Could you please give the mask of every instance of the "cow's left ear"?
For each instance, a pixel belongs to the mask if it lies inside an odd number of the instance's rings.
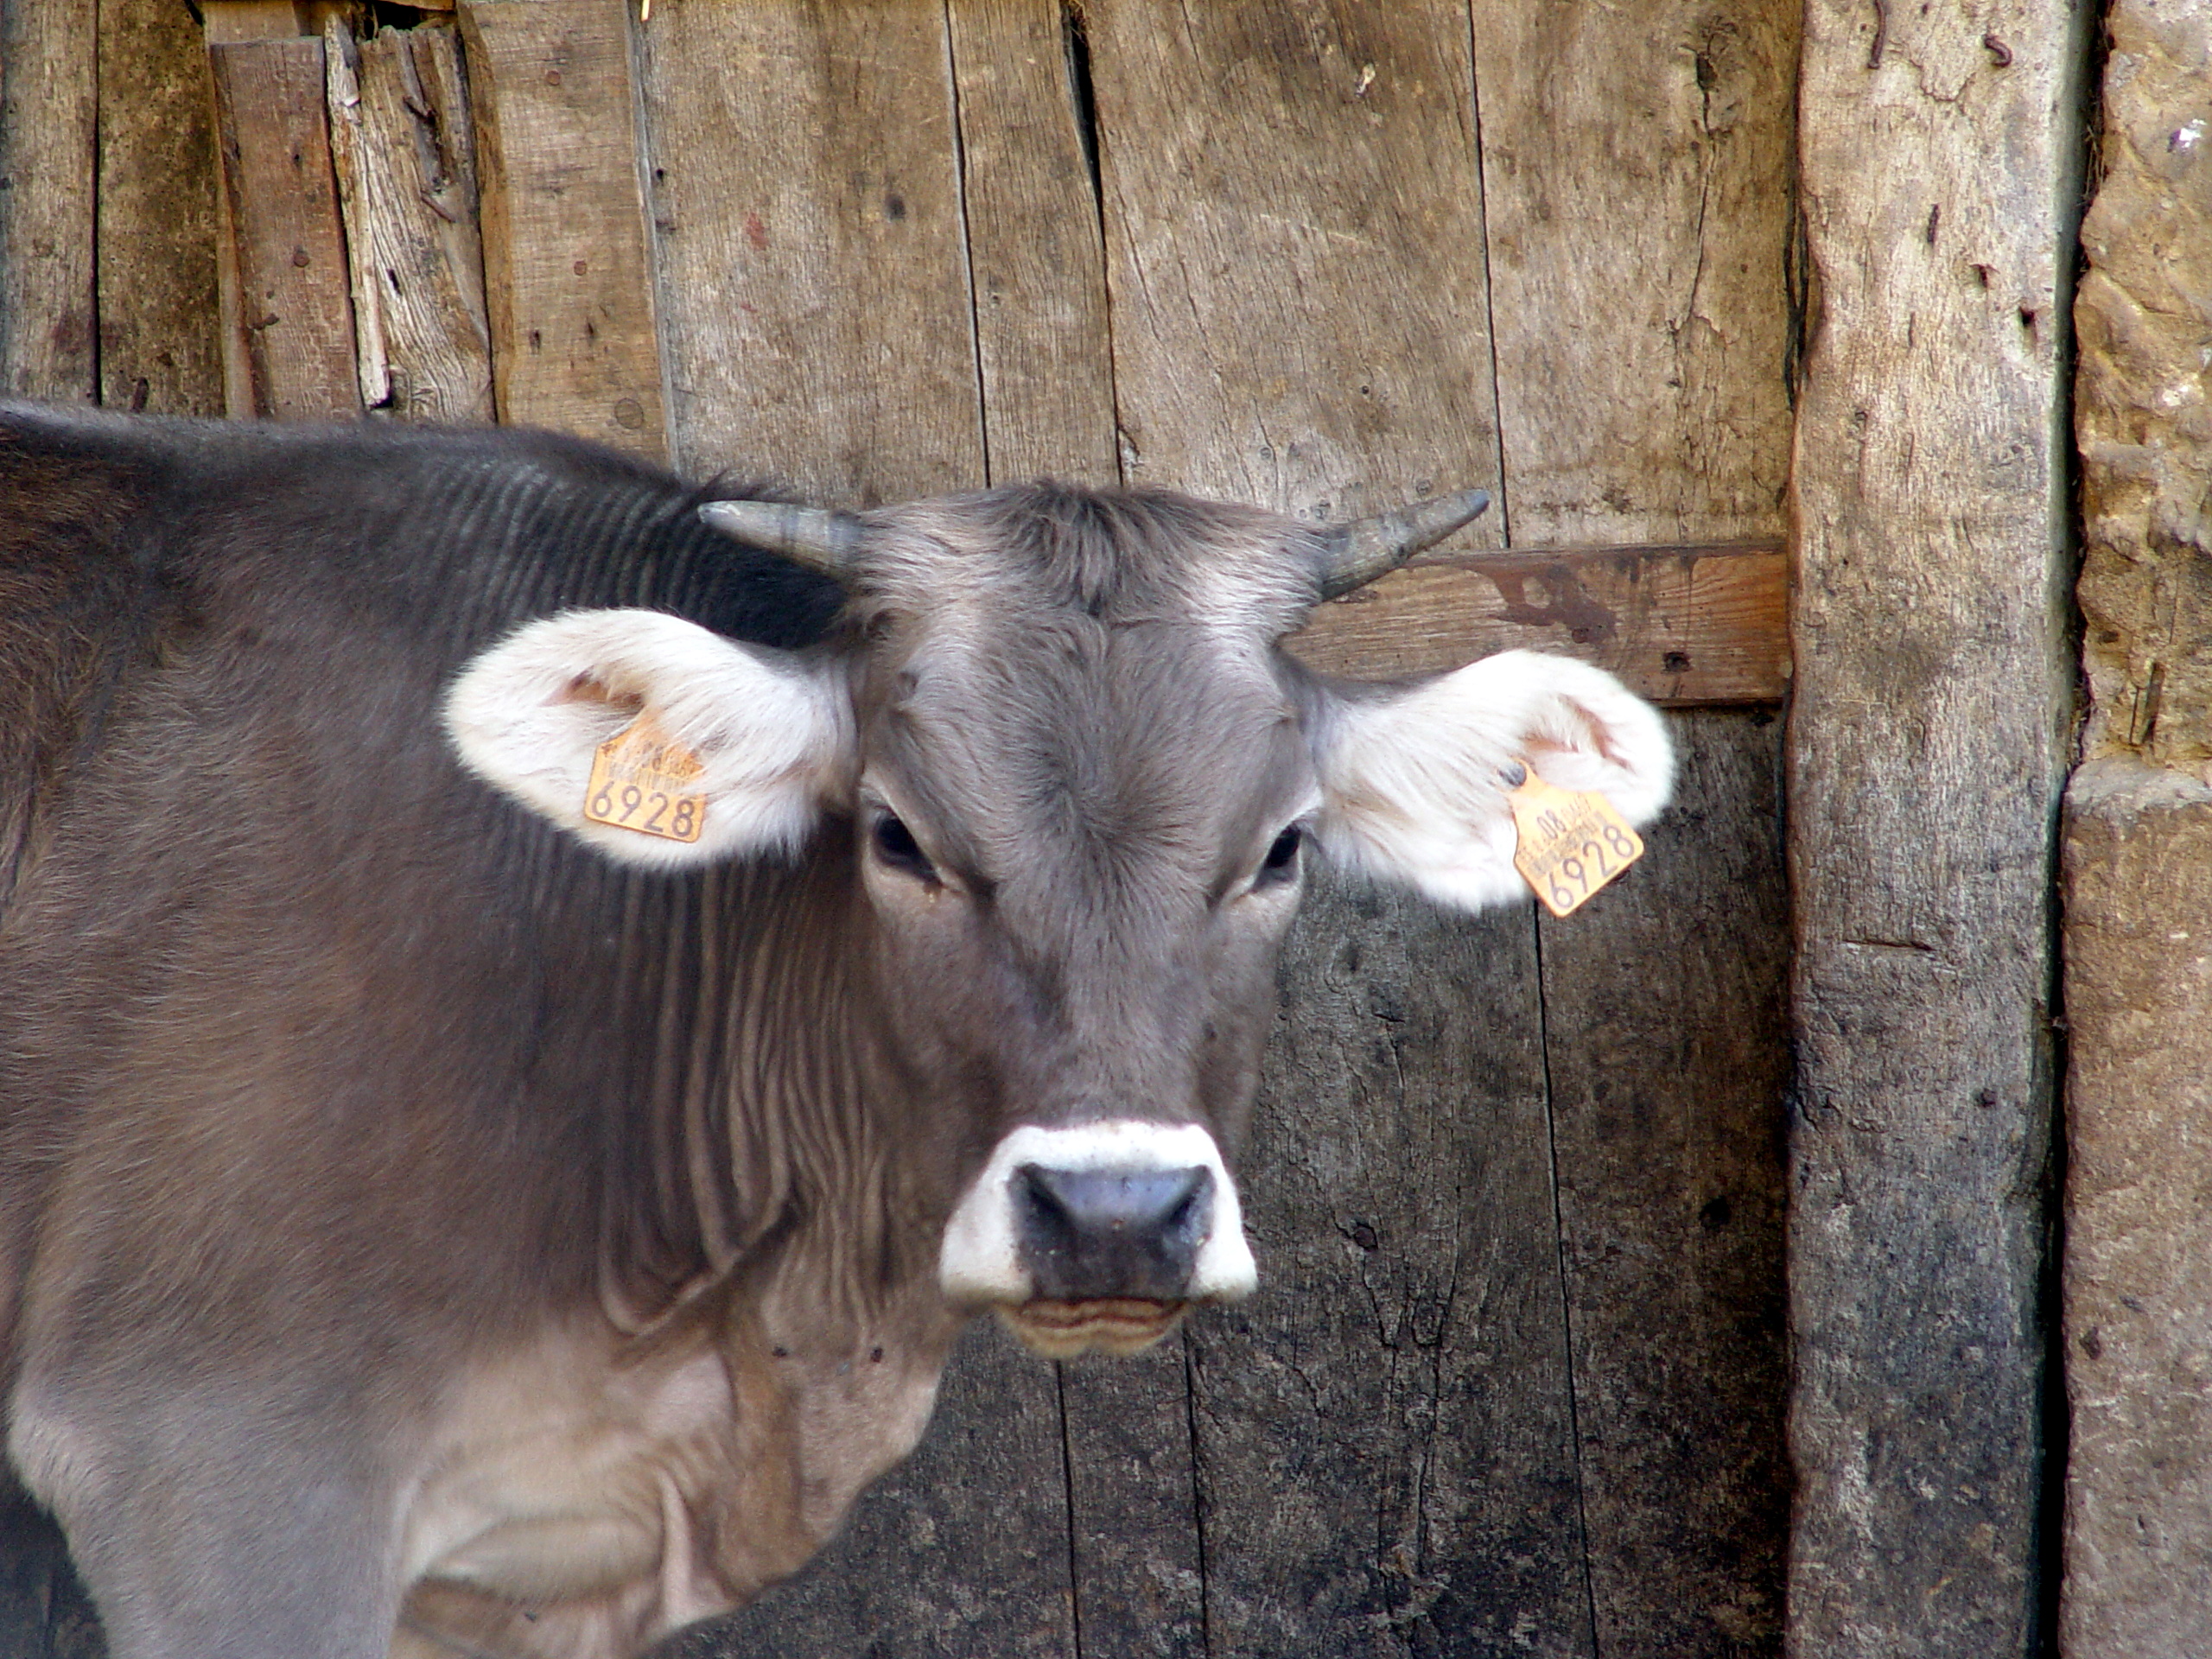
[[[1335,685],[1322,690],[1308,722],[1324,801],[1314,827],[1323,851],[1341,863],[1414,887],[1437,900],[1471,911],[1527,895],[1529,889],[1512,865],[1516,834],[1507,798],[1524,762],[1562,789],[1602,791],[1632,824],[1649,821],[1666,804],[1672,780],[1672,746],[1657,712],[1601,670],[1564,658],[1515,650],[1496,655],[1438,678],[1408,685]]]
[[[486,781],[620,861],[667,868],[696,864],[797,845],[826,803],[849,787],[854,767],[854,724],[845,677],[836,658],[738,644],[682,619],[656,612],[621,609],[573,612],[529,624],[474,658],[451,686],[444,703],[445,727],[462,761]],[[647,715],[662,739],[695,758],[700,769],[680,790],[696,802],[697,839],[688,841],[595,820],[585,811],[594,760],[600,746],[627,729]],[[657,824],[690,830],[692,816],[672,805]]]

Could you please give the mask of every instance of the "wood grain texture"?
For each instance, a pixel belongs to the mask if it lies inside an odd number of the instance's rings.
[[[1250,1302],[1205,1314],[1190,1327],[1211,1652],[1243,1655],[1592,1654],[1546,1110],[1535,931],[1528,906],[1472,918],[1325,875],[1310,890],[1280,972],[1284,999],[1239,1177],[1262,1286]]]
[[[1735,538],[1781,531],[1791,419],[1786,369],[1792,334],[1786,276],[1797,5],[1776,0],[1665,0],[1625,7],[1581,1],[1477,0],[1472,7],[1509,525],[1515,543]]]
[[[1085,151],[1080,100],[1089,94],[1070,73],[1077,38],[1058,0],[953,0],[949,8],[957,103],[963,188],[988,474],[995,483],[1046,475],[1097,486],[1118,482],[1108,301],[1097,197]]]
[[[1439,672],[1501,649],[1540,648],[1606,667],[1637,693],[1667,706],[1780,702],[1788,688],[1787,563],[1779,543],[1651,548],[1522,550],[1427,558],[1320,610],[1290,644],[1294,655],[1324,671],[1370,679]]]
[[[349,30],[334,23],[325,35],[334,157],[345,213],[362,401],[407,419],[489,422],[493,414],[491,359],[477,203],[474,133],[457,34],[448,29],[385,29],[357,43]]]
[[[1261,7],[1163,7],[1139,0],[1098,0],[1085,5],[1098,113],[1123,469],[1128,482],[1183,487],[1326,519],[1394,506],[1429,491],[1497,485],[1498,468],[1466,11],[1435,0],[1390,8],[1306,0]],[[1485,518],[1452,545],[1495,545],[1499,525]]]
[[[1793,1650],[1826,1655],[2005,1656],[2037,1650],[2045,1359],[2041,1317],[2051,1215],[2050,873],[2074,669],[2063,634],[2067,501],[2062,337],[2078,168],[2082,14],[2058,2],[1886,10],[1820,0],[1807,10],[1802,130],[1802,206],[1819,308],[1801,392],[1792,493],[1799,537],[1789,793],[1798,1113],[1792,1141],[1791,1300],[1796,1369],[1790,1428],[1799,1482],[1789,1598]]]
[[[654,198],[680,464],[690,472],[763,468],[823,503],[855,506],[979,486],[984,476],[972,302],[966,268],[946,23],[942,6],[908,3],[863,8],[814,0],[772,0],[740,8],[658,8],[642,36]]]
[[[0,392],[11,397],[89,402],[97,400],[94,200],[88,186],[96,175],[97,85],[95,13],[83,0],[10,0],[0,10]]]
[[[640,181],[637,103],[626,0],[471,0],[456,10],[467,45],[469,93],[475,119],[485,273],[498,410],[502,422],[567,429],[658,461],[668,459],[669,442],[649,236]]]
[[[291,420],[358,413],[353,327],[345,251],[325,115],[323,43],[315,38],[282,38],[209,46],[229,239],[235,262],[237,312],[226,323],[243,348],[245,405],[228,411]]]
[[[225,407],[217,257],[216,150],[205,59],[189,10],[164,0],[104,0],[99,7],[99,294],[100,398],[109,407],[167,414],[219,415]]]
[[[1678,717],[1681,801],[1647,831],[1647,865],[1573,918],[1542,921],[1544,1009],[1589,1580],[1599,1651],[1619,1659],[1774,1654],[1780,1647],[1786,1473],[1778,1408],[1783,1187],[1778,1161],[1789,1053],[1780,1012],[1784,898],[1777,841],[1776,728],[1764,713]],[[1633,5],[1484,0],[1472,9],[1503,454],[1503,516],[1515,544],[1778,537],[1784,526],[1793,318],[1787,266],[1797,6],[1790,0]],[[1587,655],[1608,612],[1619,620],[1603,660],[1645,695],[1676,703],[1785,692],[1783,562],[1770,554],[1692,567],[1646,558],[1638,580],[1604,556],[1581,579],[1599,604],[1522,642]],[[1698,644],[1667,636],[1713,625],[1749,631]]]
[[[1682,762],[1674,805],[1646,832],[1647,857],[1567,919],[1540,916],[1547,1059],[1576,1381],[1576,1422],[1599,1648],[1607,1659],[1675,1659],[1780,1652],[1789,1483],[1783,1420],[1788,1379],[1784,1282],[1783,1099],[1790,1079],[1786,1019],[1787,910],[1781,845],[1780,720],[1709,709],[1669,721]]]

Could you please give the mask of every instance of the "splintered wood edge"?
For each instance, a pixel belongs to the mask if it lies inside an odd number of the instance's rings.
[[[1789,680],[1787,556],[1783,541],[1525,549],[1430,556],[1316,612],[1307,626],[1287,642],[1294,655],[1317,671],[1353,677],[1382,678],[1443,671],[1496,651],[1527,647],[1579,658],[1615,672],[1630,690],[1663,706],[1772,703],[1785,697]]]

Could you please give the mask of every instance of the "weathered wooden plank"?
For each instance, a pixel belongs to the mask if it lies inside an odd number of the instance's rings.
[[[1784,921],[1771,718],[1741,712],[1677,718],[1681,802],[1647,833],[1647,864],[1572,918],[1543,922],[1544,1003],[1583,1507],[1598,1647],[1611,1659],[1775,1654],[1780,1647],[1787,1481],[1781,1418],[1782,1129],[1789,1053],[1780,1002]],[[1481,0],[1473,11],[1508,518],[1515,543],[1781,538],[1790,423],[1789,206],[1796,0],[1669,1],[1625,7],[1590,0]],[[1786,570],[1776,550],[1685,569],[1661,556],[1582,580],[1599,604],[1578,643],[1572,606],[1553,599],[1548,647],[1597,658],[1644,694],[1669,702],[1777,699],[1787,689]],[[1607,612],[1618,631],[1595,652]]]
[[[236,264],[235,312],[226,324],[241,343],[247,379],[229,412],[286,418],[324,417],[358,412],[352,306],[325,114],[323,45],[318,38],[274,38],[209,46],[229,239]]]
[[[1080,105],[1089,90],[1071,73],[1078,41],[1072,16],[1055,0],[952,0],[949,7],[957,101],[967,249],[972,284],[988,476],[996,483],[1045,475],[1096,485],[1119,481],[1103,246]]]
[[[1262,7],[1166,8],[1137,0],[1085,4],[1098,113],[1124,474],[1130,483],[1178,486],[1319,518],[1338,518],[1396,505],[1431,490],[1497,485],[1498,472],[1478,167],[1465,10],[1433,0],[1392,8],[1332,6],[1311,0]],[[1454,545],[1495,545],[1504,526],[1489,516]]]
[[[0,391],[11,397],[87,402],[97,400],[94,200],[87,186],[95,175],[97,124],[95,13],[79,0],[11,0],[0,10]]]
[[[741,1612],[677,1644],[678,1653],[699,1659],[788,1659],[792,1656],[924,1654],[950,1659],[1073,1659],[1075,1641],[1060,1414],[1052,1368],[1027,1353],[992,1320],[969,1332],[956,1349],[929,1431],[913,1457],[861,1497],[843,1533],[793,1580]]]
[[[1284,1001],[1240,1173],[1262,1282],[1250,1302],[1203,1315],[1190,1328],[1205,1531],[1208,1650],[1256,1655],[1591,1654],[1548,1150],[1535,932],[1527,908],[1471,918],[1324,875],[1313,884],[1283,959]]]
[[[111,407],[160,413],[217,415],[225,409],[217,259],[216,150],[201,41],[188,10],[164,0],[111,0],[99,7],[98,289],[101,401]]]
[[[823,501],[859,505],[979,485],[984,478],[972,304],[966,271],[944,13],[939,6],[864,8],[779,0],[741,8],[659,7],[642,35],[656,219],[679,455],[687,470],[766,469]]]
[[[478,217],[473,130],[456,33],[445,29],[385,29],[356,43],[351,32],[334,23],[325,35],[334,157],[345,215],[362,400],[410,419],[489,422],[493,415],[491,359]]]
[[[665,390],[655,312],[655,283],[643,195],[627,9],[623,0],[470,0],[456,11],[467,48],[469,94],[475,118],[485,273],[498,410],[501,421],[566,429],[662,461],[669,454]]]
[[[1801,99],[1802,205],[1818,308],[1801,391],[1792,485],[1798,541],[1789,842],[1797,944],[1791,995],[1800,1061],[1791,1173],[1792,1446],[1799,1478],[1789,1593],[1792,1650],[1831,1655],[2025,1655],[2038,1643],[2045,1369],[2041,1308],[2052,1217],[2050,871],[2074,668],[2063,637],[2067,490],[2061,381],[2071,214],[2078,198],[2082,10],[2056,0],[1882,10],[1824,0],[1808,7]]]
[[[1478,0],[1473,9],[1502,426],[1515,541],[1643,541],[1740,537],[1781,531],[1791,419],[1786,371],[1793,330],[1786,302],[1793,76],[1799,7],[1779,0],[1668,0],[1627,8],[1586,1]]]
[[[1674,806],[1646,835],[1647,858],[1566,920],[1540,916],[1548,1065],[1574,1359],[1578,1449],[1601,1653],[1647,1659],[1780,1653],[1789,1481],[1783,1431],[1787,1386],[1783,1100],[1788,1086],[1786,889],[1782,865],[1779,718],[1712,710],[1673,718],[1681,764]]]
[[[1069,1528],[1080,1654],[1103,1658],[1181,1659],[1206,1654],[1204,1566],[1193,1450],[1186,1343],[1179,1337],[1141,1356],[1059,1365],[1068,1478]]]
[[[1442,671],[1491,652],[1517,647],[1552,651],[1591,661],[1615,673],[1639,694],[1667,705],[1779,702],[1789,686],[1787,560],[1780,543],[1724,545],[1593,549],[1520,549],[1483,554],[1433,556],[1321,610],[1290,645],[1300,658],[1326,671],[1369,678]]]
[[[320,22],[310,20],[307,8],[295,0],[202,0],[199,9],[207,42],[211,46],[268,40],[289,39],[320,33]]]
[[[2060,1646],[2069,1659],[2191,1659],[2203,1651],[2212,1592],[2212,1376],[2204,1338],[2212,1323],[2212,1159],[2203,1127],[2212,1117],[2212,788],[2181,772],[2116,757],[2088,762],[2069,784],[2065,833],[2065,989],[2069,1040],[2064,1337],[2071,1423]]]

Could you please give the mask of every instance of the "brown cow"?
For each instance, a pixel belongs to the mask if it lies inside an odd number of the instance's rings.
[[[585,444],[538,434],[162,423],[16,408],[0,412],[0,1375],[12,1465],[61,1522],[120,1659],[628,1653],[793,1571],[919,1433],[961,1320],[989,1306],[1042,1353],[1141,1347],[1198,1302],[1244,1294],[1255,1281],[1230,1171],[1274,1007],[1272,963],[1313,855],[1472,907],[1515,897],[1506,778],[1522,761],[1647,819],[1666,795],[1669,751],[1657,717],[1598,671],[1522,652],[1405,685],[1332,683],[1278,649],[1319,599],[1374,575],[1481,510],[1475,495],[1330,534],[1263,512],[1164,495],[1028,486],[847,517],[728,501]]]

